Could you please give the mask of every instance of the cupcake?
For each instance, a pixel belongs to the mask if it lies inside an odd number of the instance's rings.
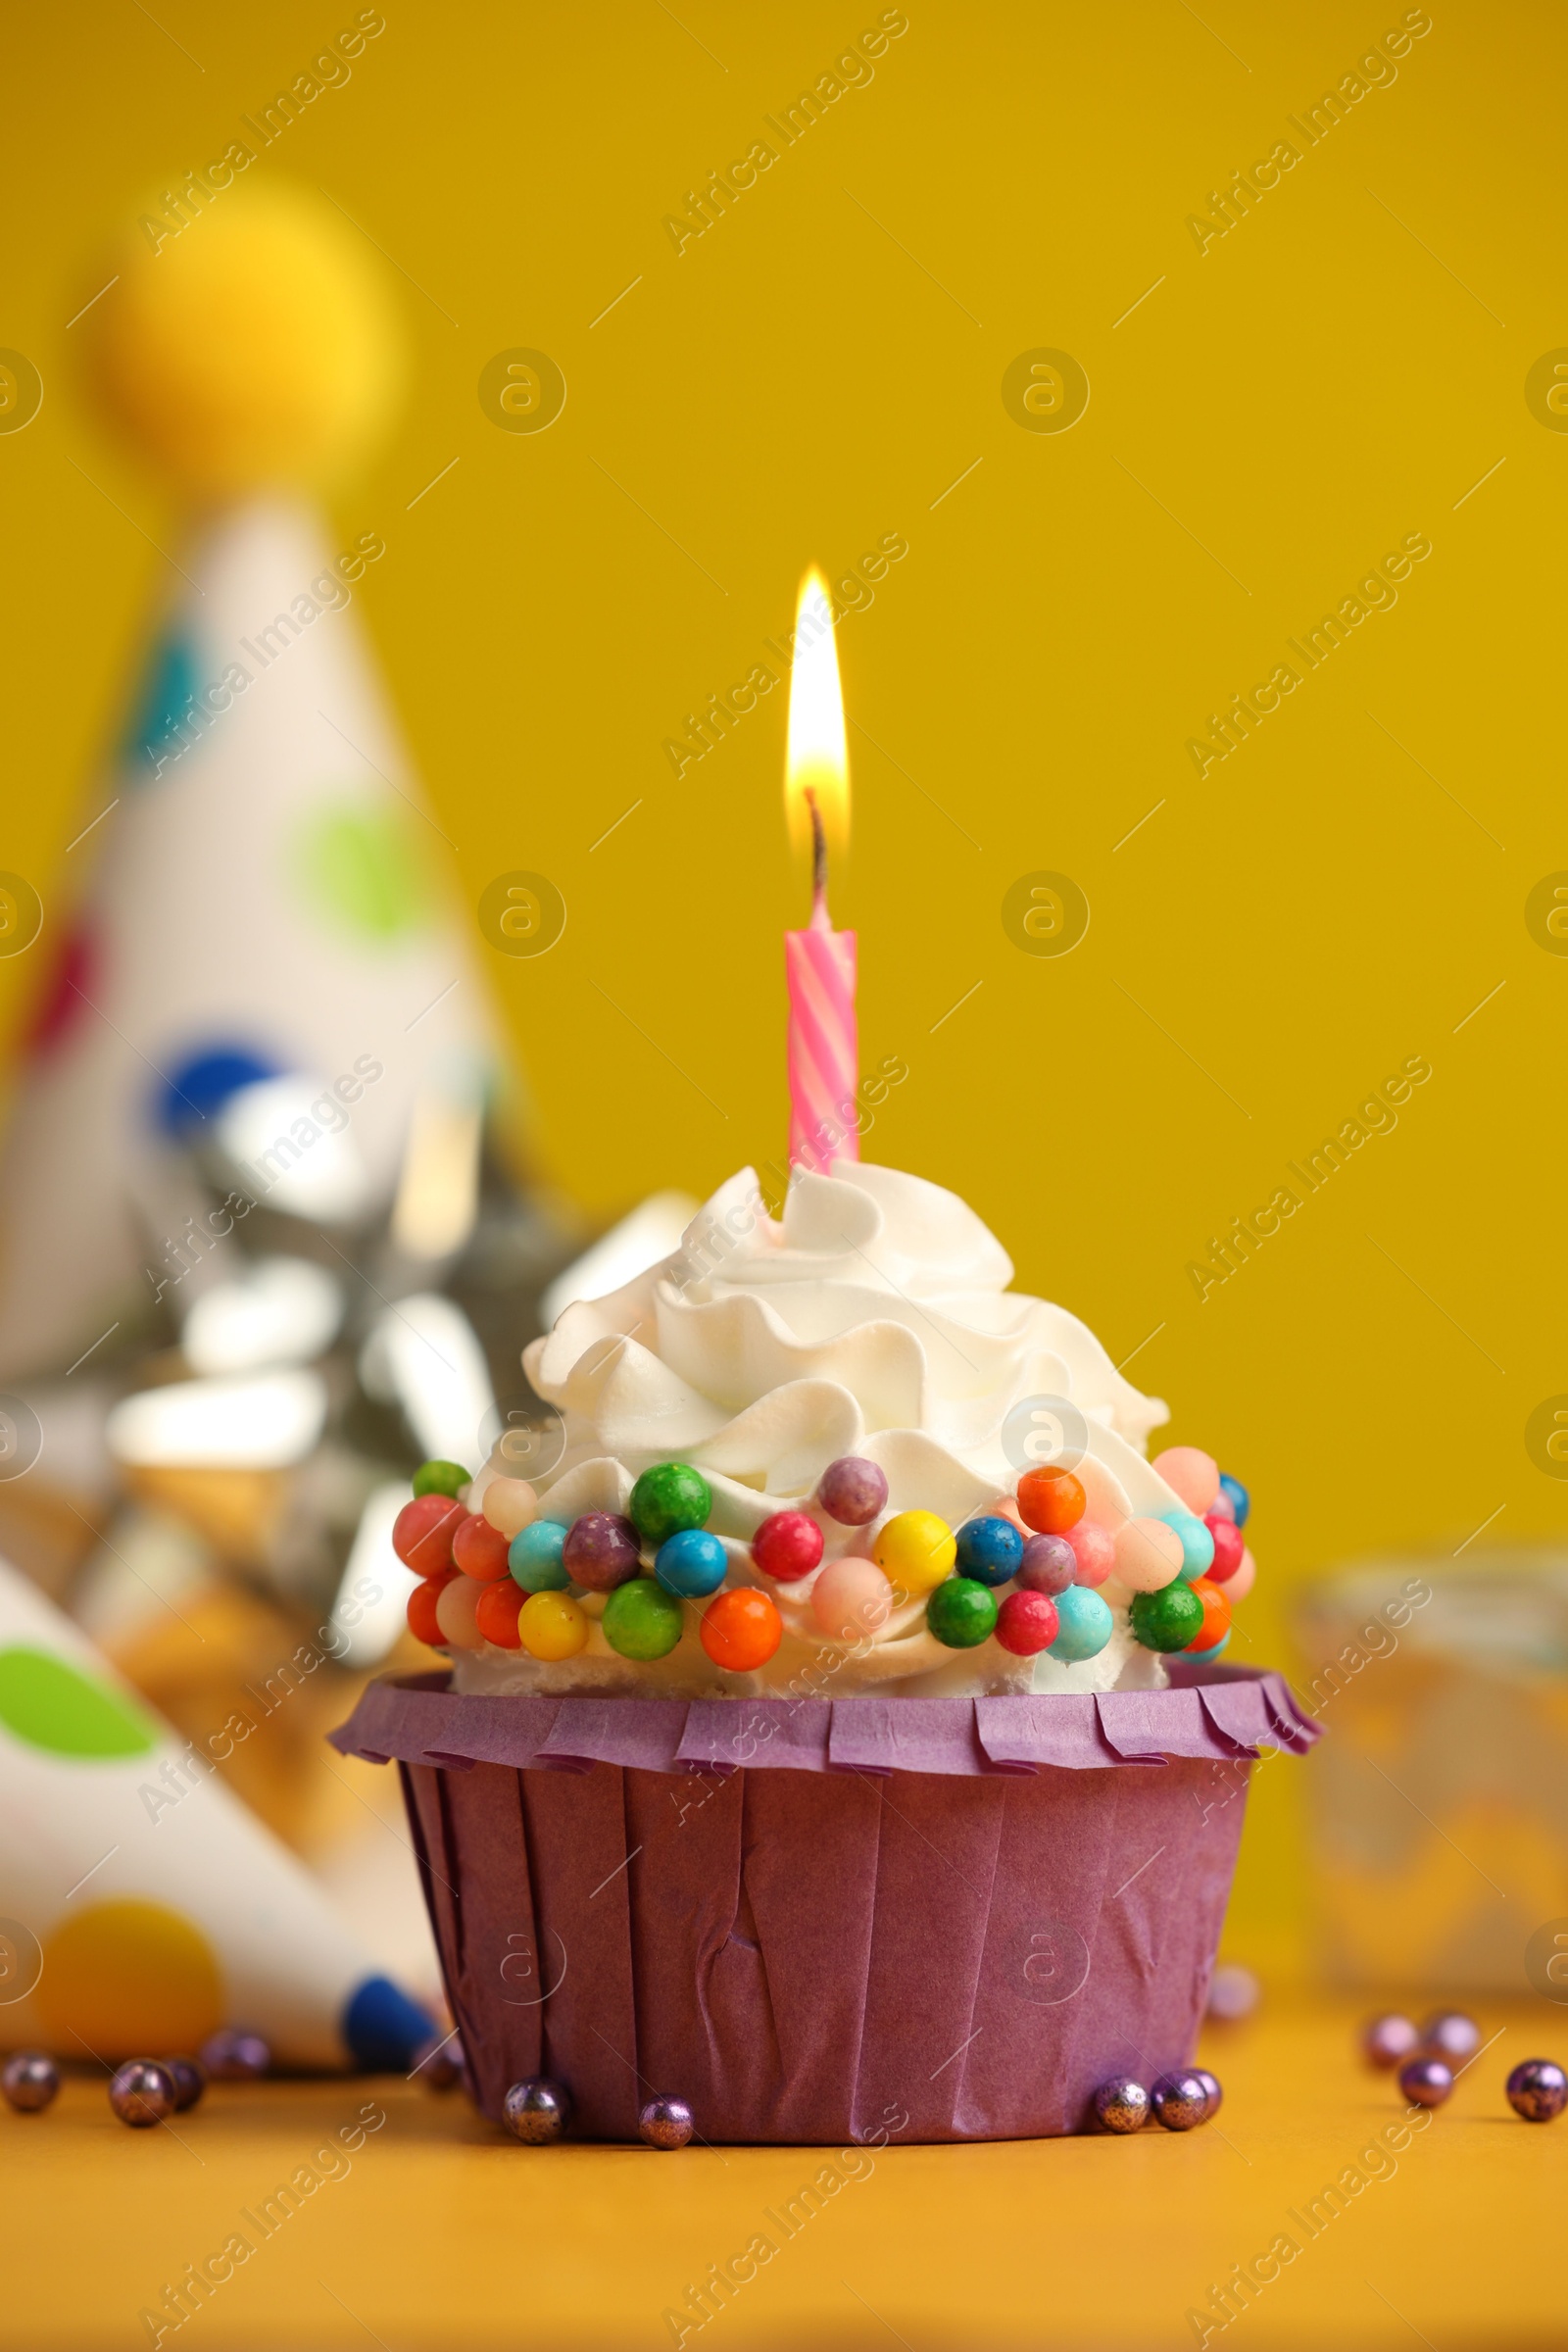
[[[523,1361],[555,1418],[551,1467],[524,1483],[497,1465],[427,1464],[394,1540],[416,1574],[410,1625],[452,1662],[445,1673],[371,1687],[337,1743],[404,1766],[416,1845],[475,2096],[498,2117],[511,2084],[543,2074],[568,2087],[574,2130],[627,2137],[653,2090],[684,2099],[710,2141],[863,2137],[897,2107],[920,2139],[1018,2136],[1090,2128],[1096,2086],[1119,2073],[1147,2081],[1190,2059],[1231,1876],[1248,1768],[1262,1746],[1304,1748],[1312,1735],[1280,1678],[1225,1668],[1232,1606],[1252,1583],[1246,1490],[1194,1446],[1146,1455],[1166,1406],[1138,1393],[1069,1311],[1014,1293],[1005,1251],[955,1195],[902,1172],[843,1160],[796,1178],[777,1221],[746,1170],[709,1200],[674,1254],[609,1298],[571,1304]]]

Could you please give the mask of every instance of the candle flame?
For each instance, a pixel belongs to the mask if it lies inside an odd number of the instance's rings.
[[[808,793],[813,793],[829,848],[842,855],[847,849],[849,836],[849,775],[844,712],[828,586],[814,564],[802,579],[797,608],[797,631],[790,687],[785,788],[786,814],[791,845],[798,852],[810,852],[812,833]]]

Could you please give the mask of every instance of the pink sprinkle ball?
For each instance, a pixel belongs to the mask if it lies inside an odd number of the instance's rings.
[[[1164,1521],[1138,1515],[1125,1521],[1114,1536],[1115,1572],[1122,1583],[1136,1592],[1159,1592],[1175,1578],[1183,1565],[1184,1547],[1179,1534]]]
[[[751,1547],[754,1563],[766,1574],[780,1582],[793,1582],[806,1576],[821,1562],[824,1544],[822,1530],[814,1519],[804,1511],[788,1510],[773,1513],[758,1527]]]
[[[1244,1545],[1239,1564],[1229,1578],[1224,1581],[1225,1598],[1233,1605],[1241,1601],[1250,1592],[1256,1578],[1256,1562],[1250,1549]]]
[[[1153,1461],[1152,1468],[1191,1510],[1200,1517],[1206,1514],[1220,1492],[1218,1464],[1213,1457],[1200,1449],[1189,1446],[1165,1448]]]
[[[484,1638],[477,1626],[477,1606],[485,1587],[469,1576],[459,1575],[444,1586],[437,1598],[435,1612],[437,1626],[444,1642],[454,1647],[475,1649],[484,1647]]]
[[[1235,1524],[1235,1503],[1222,1486],[1207,1510],[1202,1516],[1211,1529],[1215,1519],[1223,1519]]]
[[[1116,1544],[1111,1531],[1102,1523],[1086,1517],[1066,1531],[1062,1539],[1071,1548],[1078,1564],[1074,1582],[1083,1587],[1096,1588],[1104,1583],[1116,1567]]]
[[[487,1522],[510,1543],[523,1528],[532,1523],[538,1512],[538,1498],[532,1484],[523,1480],[502,1478],[492,1481],[485,1491],[480,1507]]]
[[[1204,1522],[1214,1542],[1214,1559],[1204,1575],[1211,1581],[1223,1583],[1233,1579],[1246,1553],[1245,1540],[1230,1516],[1221,1516],[1217,1508],[1210,1511]]]
[[[1054,1602],[1047,1593],[1028,1590],[1015,1590],[1003,1600],[997,1616],[995,1638],[1002,1647],[1015,1655],[1032,1656],[1044,1651],[1056,1639],[1059,1628],[1058,1613]]]
[[[815,1622],[823,1633],[834,1640],[858,1642],[885,1625],[893,1609],[893,1594],[887,1576],[872,1561],[850,1553],[823,1567],[811,1590],[810,1602]]]

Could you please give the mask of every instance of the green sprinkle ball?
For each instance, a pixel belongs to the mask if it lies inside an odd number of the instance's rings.
[[[683,1604],[653,1578],[638,1575],[614,1590],[608,1598],[601,1622],[606,1640],[619,1655],[646,1663],[665,1656],[679,1643],[684,1628]]]
[[[975,1647],[993,1635],[998,1617],[998,1603],[993,1592],[978,1580],[953,1576],[934,1588],[926,1604],[926,1621],[929,1630],[943,1645],[957,1649]]]
[[[415,1474],[412,1488],[415,1497],[435,1494],[456,1498],[462,1490],[471,1483],[472,1473],[455,1462],[438,1459],[425,1461]]]
[[[629,1515],[646,1545],[656,1549],[676,1533],[705,1526],[713,1500],[707,1481],[696,1469],[676,1461],[649,1467],[636,1481],[629,1501]]]
[[[1203,1602],[1181,1576],[1158,1592],[1135,1593],[1131,1607],[1131,1626],[1136,1640],[1144,1646],[1161,1652],[1175,1652],[1186,1648],[1203,1627]]]

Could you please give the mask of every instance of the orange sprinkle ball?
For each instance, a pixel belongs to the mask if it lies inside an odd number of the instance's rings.
[[[1223,1588],[1204,1578],[1192,1580],[1191,1591],[1202,1602],[1203,1616],[1200,1631],[1186,1646],[1193,1651],[1203,1651],[1217,1646],[1231,1630],[1232,1618],[1229,1600]]]
[[[778,1649],[782,1637],[782,1621],[776,1605],[766,1593],[753,1588],[741,1587],[719,1592],[705,1611],[700,1628],[702,1643],[708,1655],[719,1668],[738,1672],[754,1670],[765,1663]]]
[[[436,1618],[436,1603],[445,1583],[451,1581],[450,1576],[428,1579],[417,1584],[410,1595],[407,1607],[407,1617],[410,1630],[419,1642],[429,1646],[439,1646],[443,1640]]]
[[[1030,1528],[1039,1533],[1063,1534],[1084,1516],[1087,1498],[1083,1486],[1069,1470],[1048,1466],[1027,1471],[1018,1481],[1017,1497],[1018,1509]]]
[[[526,1596],[509,1575],[503,1582],[487,1583],[479,1593],[475,1616],[476,1627],[488,1642],[504,1648],[516,1649],[522,1646],[517,1618]]]
[[[454,1532],[452,1540],[452,1558],[463,1572],[482,1583],[493,1583],[509,1574],[509,1539],[479,1513],[465,1516]]]

